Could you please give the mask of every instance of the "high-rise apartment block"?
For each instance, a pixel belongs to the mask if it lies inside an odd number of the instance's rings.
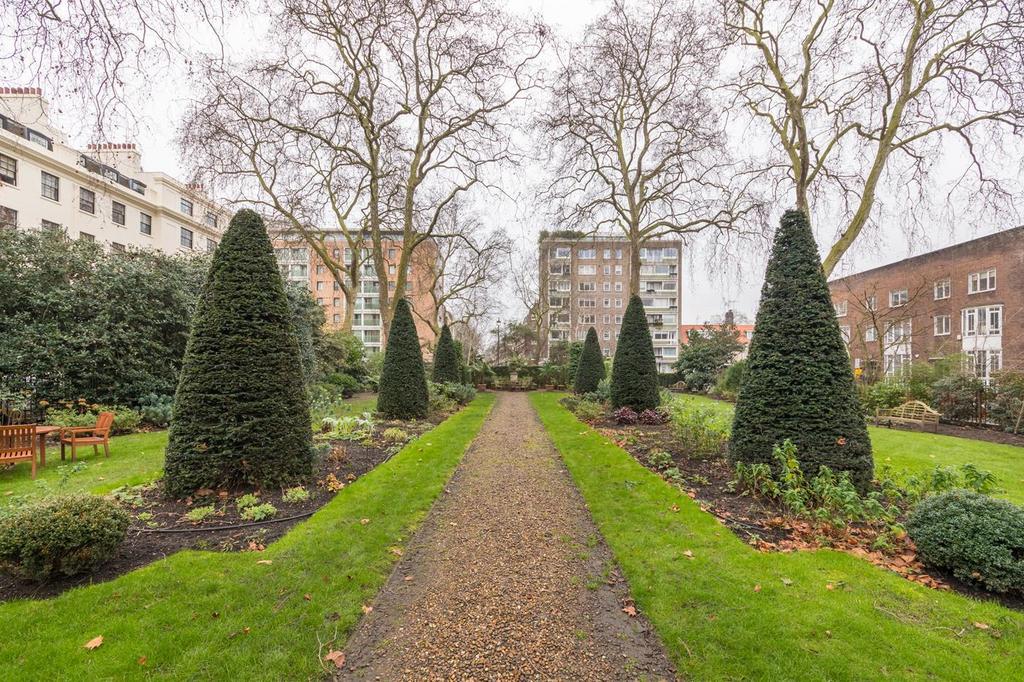
[[[538,309],[533,312],[543,316],[543,354],[548,355],[553,344],[583,339],[592,325],[597,332],[604,355],[611,358],[614,354],[625,308],[628,303],[631,268],[631,245],[624,237],[613,235],[582,236],[568,231],[542,234],[539,250],[540,293]],[[659,372],[670,372],[678,356],[681,278],[681,242],[673,238],[647,242],[640,250],[639,292],[644,304],[651,332]]]
[[[231,216],[198,187],[185,184],[161,172],[143,172],[140,153],[133,143],[87,145],[85,152],[67,145],[63,133],[52,125],[41,89],[4,87],[0,89],[0,227],[58,232],[72,239],[99,241],[112,250],[122,250],[127,246],[156,249],[169,253],[213,250]]]
[[[300,237],[279,233],[273,240],[282,275],[286,281],[305,283],[320,306],[324,308],[326,329],[333,331],[345,327],[346,300],[340,284],[335,279],[322,258]],[[435,279],[434,272],[437,266],[437,248],[431,240],[418,244],[409,261],[405,295],[410,303],[421,344],[430,348],[436,341],[436,335],[429,321],[436,322],[438,314],[431,291]],[[380,311],[380,283],[368,251],[364,248],[360,259],[362,264],[352,317],[352,332],[362,340],[368,352],[378,352],[384,344]],[[388,271],[387,285],[393,294],[395,288],[401,251],[401,233],[388,234],[382,244],[384,260]],[[341,232],[325,232],[324,243],[333,262],[351,263],[352,252]]]
[[[987,383],[1001,369],[1024,369],[1024,227],[1017,227],[828,282],[841,329],[847,340],[853,366],[873,377],[896,374],[913,362],[934,360],[952,355],[963,355],[967,366]]]

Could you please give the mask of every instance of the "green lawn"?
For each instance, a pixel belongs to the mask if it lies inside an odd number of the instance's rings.
[[[61,463],[59,447],[49,447],[47,453],[47,465],[37,469],[37,478],[32,481],[30,463],[19,463],[9,470],[0,471],[0,505],[16,497],[40,495],[57,490],[61,485],[61,477],[67,475],[62,490],[87,491],[99,493],[107,492],[122,485],[135,485],[149,482],[159,477],[162,473],[168,431],[159,431],[111,437],[110,457],[103,456],[102,447],[97,457],[90,448],[78,453],[75,468],[70,465],[70,453],[66,462]]]
[[[628,580],[637,605],[653,623],[683,677],[702,680],[741,679],[820,680],[889,679],[1009,680],[1019,678],[1024,639],[1024,615],[1006,608],[924,588],[851,555],[826,550],[786,554],[757,552],[685,496],[562,408],[555,393],[533,393],[531,399]],[[974,627],[975,622],[989,625],[988,630]]]
[[[919,432],[873,427],[869,427],[876,466],[890,465],[896,473],[908,473],[928,471],[937,465],[956,466],[966,463],[971,463],[996,474],[1001,492],[995,494],[1019,504],[1024,504],[1024,448],[956,437]],[[678,400],[711,408],[732,418],[733,404],[701,396],[682,394],[674,397]]]
[[[130,679],[147,676],[175,679],[267,680],[308,679],[323,675],[317,652],[342,647],[349,632],[389,574],[397,555],[391,549],[401,545],[428,511],[483,422],[494,401],[494,394],[482,394],[468,407],[405,446],[400,453],[342,490],[331,502],[262,553],[223,553],[184,551],[106,583],[75,589],[51,600],[14,602],[0,605],[0,630],[10,635],[0,640],[0,669],[7,680],[20,670],[26,679]],[[99,634],[105,638],[102,647],[88,652],[82,645]]]

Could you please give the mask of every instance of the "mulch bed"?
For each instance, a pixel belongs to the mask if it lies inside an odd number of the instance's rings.
[[[1014,434],[994,428],[983,427],[968,425],[959,425],[947,423],[939,423],[937,433],[943,435],[1002,444],[1024,447],[1024,434]],[[912,425],[892,425],[894,429],[922,432],[920,427]],[[931,427],[923,432],[932,433]]]
[[[22,581],[0,572],[0,602],[14,599],[51,597],[77,586],[104,582],[185,549],[221,551],[260,551],[326,504],[345,486],[385,461],[404,445],[384,442],[380,435],[389,427],[400,427],[412,438],[429,430],[445,419],[446,415],[424,421],[408,422],[376,421],[372,443],[328,440],[331,448],[313,479],[305,484],[310,499],[300,502],[284,501],[284,490],[204,490],[198,495],[182,500],[171,500],[164,497],[161,482],[128,490],[120,499],[130,510],[133,518],[125,540],[115,557],[92,574],[61,578],[42,584]],[[278,510],[273,518],[257,523],[243,519],[235,502],[243,494],[257,492],[260,503],[270,503]],[[198,522],[189,521],[184,515],[193,508],[215,505],[215,513]],[[218,529],[228,526],[242,527]]]
[[[1001,595],[987,591],[919,561],[912,541],[906,535],[893,539],[881,550],[873,547],[881,529],[865,523],[855,523],[842,530],[830,530],[791,516],[775,501],[733,490],[734,471],[724,457],[705,459],[696,458],[681,449],[669,426],[619,426],[609,420],[593,424],[598,431],[631,454],[638,462],[659,475],[664,474],[649,463],[648,455],[659,451],[668,452],[683,478],[676,483],[705,511],[712,514],[744,541],[761,551],[777,551],[788,552],[808,549],[829,548],[848,552],[901,575],[907,579],[935,589],[953,590],[974,598],[995,601],[1013,609],[1024,610],[1024,595]]]

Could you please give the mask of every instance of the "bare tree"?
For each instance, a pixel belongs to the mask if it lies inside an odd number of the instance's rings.
[[[553,312],[550,300],[551,293],[547,289],[548,278],[542,272],[537,247],[526,249],[518,249],[509,260],[512,292],[518,304],[526,311],[519,326],[524,353],[530,355],[534,363],[538,364],[550,342],[549,337],[550,322],[549,317]]]
[[[557,79],[549,109],[541,119],[551,145],[555,177],[546,194],[560,226],[596,232],[605,226],[620,229],[631,243],[630,292],[639,292],[640,247],[648,241],[669,235],[691,235],[708,228],[731,231],[755,208],[726,154],[722,124],[712,96],[713,77],[725,45],[712,20],[683,0],[613,1],[608,11],[589,26],[581,42],[572,46]]]
[[[237,2],[233,0],[5,0],[0,6],[0,76],[5,83],[28,82],[35,83],[82,108],[100,132],[112,121],[132,120],[136,103],[134,89],[152,81],[154,69],[177,63],[185,63],[196,48],[195,39],[198,29],[205,29],[214,43]]]
[[[380,288],[380,308],[385,334],[390,323],[395,302],[406,295],[408,265],[418,245],[435,236],[449,206],[481,181],[487,169],[512,159],[507,133],[507,109],[533,86],[530,65],[542,49],[545,29],[523,22],[499,10],[490,0],[358,0],[342,3],[326,3],[315,0],[282,0],[279,27],[282,37],[278,57],[264,67],[303,91],[310,102],[320,101],[314,108],[349,120],[355,133],[339,141],[330,130],[274,119],[277,125],[343,151],[365,177],[361,220],[379,282],[387,282],[386,242],[395,231],[401,244],[394,290]]]
[[[1024,4],[1011,0],[720,0],[727,24],[740,46],[741,66],[730,80],[735,104],[770,133],[772,145],[762,169],[771,186],[787,193],[792,190],[797,207],[814,214],[815,208],[840,211],[840,226],[823,264],[828,275],[865,229],[879,222],[873,211],[883,190],[900,197],[899,214],[911,223],[919,217],[937,165],[958,166],[954,187],[968,193],[974,214],[980,207],[998,212],[1013,208],[1013,188],[994,174],[1002,161],[1015,155],[1005,147],[1009,135],[1024,133]],[[946,165],[933,163],[942,155],[951,157]]]

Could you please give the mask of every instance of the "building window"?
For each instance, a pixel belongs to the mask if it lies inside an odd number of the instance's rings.
[[[971,294],[993,291],[996,289],[996,271],[994,268],[983,272],[971,273],[968,278],[968,293]]]
[[[95,214],[95,193],[92,191],[84,188],[80,188],[79,193],[79,207],[81,211],[91,214]]]
[[[912,324],[910,318],[896,322],[890,323],[886,329],[885,340],[887,344],[892,344],[909,343],[912,331]]]
[[[620,282],[616,282],[614,285],[614,291],[617,292],[622,292],[623,288],[623,284]]]
[[[622,308],[622,299],[615,299],[615,303],[614,307],[617,308]]]
[[[848,302],[844,300],[844,301],[837,302],[834,304],[835,312],[837,317],[843,317],[847,316],[848,312]]]
[[[563,259],[564,258],[569,258],[571,254],[571,249],[567,247],[558,247],[553,250],[555,258]]]
[[[52,235],[63,235],[64,233],[63,227],[58,223],[44,219],[41,222],[41,230],[45,233]]]
[[[887,353],[885,356],[885,373],[890,376],[900,374],[906,369],[910,367],[912,359],[910,354],[902,353]]]
[[[899,290],[894,290],[889,292],[889,307],[899,307],[907,304],[909,299],[908,290],[906,289]]]
[[[951,317],[948,315],[938,315],[934,317],[934,335],[939,336],[950,335],[951,323],[950,325]]]
[[[611,259],[612,255],[612,250],[610,249],[604,249],[603,252],[603,258],[607,260],[607,259]]]
[[[611,283],[609,282],[603,282],[602,286],[602,290],[605,292],[610,292],[611,290]]]
[[[596,316],[593,314],[581,314],[579,317],[579,322],[582,324],[588,324],[590,325],[595,324]]]
[[[4,206],[0,206],[0,228],[9,228],[13,229],[17,227],[18,218],[17,220],[18,213],[17,210]]]
[[[148,235],[152,235],[152,219],[150,215],[140,212],[139,230],[141,234]]]
[[[17,185],[17,160],[12,157],[0,153],[0,183],[4,183],[15,186]]]
[[[621,265],[616,265],[615,268],[615,275],[620,276],[623,274],[623,269]]]
[[[942,300],[950,298],[951,294],[951,282],[949,278],[945,278],[934,283],[934,300]]]
[[[581,259],[591,260],[596,258],[596,249],[592,248],[583,248],[578,251],[578,258]]]
[[[604,330],[603,333],[603,339],[607,341],[608,340],[610,340],[610,331],[608,330]]]
[[[614,320],[616,325],[621,325],[622,323],[622,316],[617,314],[614,318]]]
[[[390,260],[394,260],[396,257],[396,249],[394,248],[389,248],[387,252],[387,258]]]
[[[207,252],[211,252],[211,253],[215,251],[218,244],[216,240],[210,238],[206,238],[206,248]]]
[[[985,307],[971,308],[962,310],[962,328],[964,336],[977,336],[1000,335],[1001,331],[1002,305]]]
[[[189,249],[193,249],[193,232],[187,228],[181,227],[180,230],[180,246]]]
[[[876,296],[872,295],[865,298],[865,309],[869,311],[874,311],[877,309],[877,305]]]
[[[864,338],[865,342],[873,342],[877,340],[877,331],[874,327],[870,327],[865,330]]]
[[[205,213],[205,221],[207,225],[213,228],[218,228],[218,216],[214,213],[209,211]]]
[[[607,298],[603,299],[603,307],[605,308],[609,308],[611,304],[611,299]]]
[[[45,198],[55,201],[59,201],[59,187],[60,181],[58,177],[43,171],[41,174],[41,195]]]
[[[844,325],[840,327],[841,334],[844,342],[848,344],[850,343],[851,335],[851,329],[849,325]]]
[[[83,232],[80,232],[78,237],[79,241],[91,242],[95,242],[95,236],[91,234]]]
[[[596,283],[592,282],[578,282],[578,290],[582,292],[592,292],[596,291]]]
[[[596,275],[597,273],[595,265],[580,265],[578,268],[578,275]]]
[[[193,216],[194,210],[193,202],[185,198],[180,198],[180,211],[184,214],[189,216]]]
[[[116,224],[124,226],[126,223],[126,207],[124,204],[114,201],[112,204],[112,221]]]
[[[986,385],[989,384],[995,373],[1002,369],[1002,355],[1001,350],[976,350],[966,352],[966,369],[983,380]]]
[[[596,301],[592,299],[578,299],[578,308],[596,308]]]
[[[125,250],[125,245],[115,242],[111,242],[111,250],[114,252],[123,253]]]

